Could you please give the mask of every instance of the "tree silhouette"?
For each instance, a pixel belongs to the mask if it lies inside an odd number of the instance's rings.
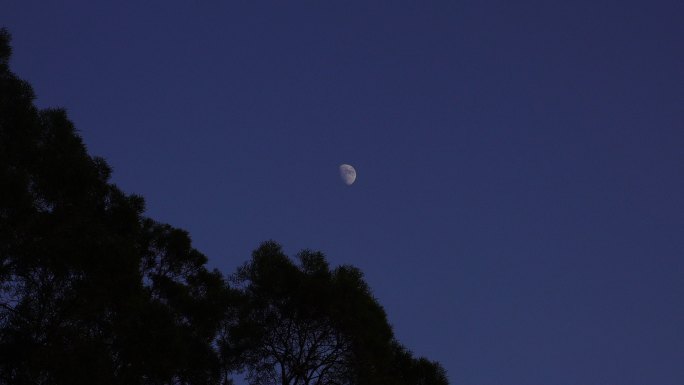
[[[384,311],[373,297],[359,270],[350,266],[342,266],[331,270],[322,253],[305,250],[298,255],[299,264],[293,263],[275,242],[265,242],[253,253],[252,260],[241,268],[236,275],[236,280],[242,285],[247,303],[241,315],[241,323],[231,335],[243,348],[242,353],[250,384],[257,385],[279,384],[284,385],[373,384],[447,384],[446,377],[440,366],[424,359],[417,360],[395,340]]]
[[[219,273],[205,269],[206,258],[192,247],[187,233],[142,217],[144,203],[141,197],[125,194],[108,182],[111,171],[103,159],[90,157],[63,109],[38,110],[34,106],[32,88],[9,70],[9,34],[3,29],[0,36],[0,224],[0,382],[10,384],[149,384],[172,383],[203,384],[227,380],[215,344],[220,326],[234,296]]]

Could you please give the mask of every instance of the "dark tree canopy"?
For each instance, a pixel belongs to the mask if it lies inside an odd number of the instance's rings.
[[[252,259],[232,276],[237,286],[231,288],[220,272],[206,268],[207,258],[193,248],[187,232],[145,217],[143,198],[124,193],[110,182],[111,169],[103,159],[90,156],[63,109],[36,109],[32,87],[9,70],[9,33],[0,29],[0,384],[229,384],[232,373],[246,371],[250,385],[363,385],[368,384],[447,385],[446,375],[438,363],[415,357],[395,340],[383,308],[377,303],[359,270],[348,265],[331,269],[322,253],[305,250],[299,254],[297,264],[287,257],[276,242],[266,242],[253,252]]]
[[[241,352],[251,385],[279,384],[283,385],[374,384],[447,384],[445,373],[438,364],[422,359],[416,359],[395,340],[384,311],[372,295],[359,270],[350,266],[341,266],[331,270],[322,253],[305,250],[299,253],[297,265],[283,253],[279,245],[273,242],[265,242],[253,254],[252,260],[241,268],[236,275],[237,281],[242,285],[247,301],[241,316],[241,329],[233,330],[232,337],[244,346]]]
[[[34,106],[32,88],[9,71],[8,64],[10,51],[7,31],[0,34],[0,227],[0,382],[10,384],[106,384],[217,383],[223,379],[220,357],[213,345],[232,295],[219,272],[206,270],[206,258],[192,247],[187,233],[143,217],[144,203],[141,197],[125,194],[109,183],[110,169],[104,160],[90,157],[63,109],[38,110]]]

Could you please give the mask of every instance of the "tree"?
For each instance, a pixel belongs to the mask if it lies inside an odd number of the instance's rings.
[[[125,194],[108,181],[112,171],[103,159],[90,157],[63,109],[38,110],[33,104],[34,95],[29,85],[9,71],[9,34],[3,29],[0,33],[0,224],[0,384],[155,384],[168,383],[205,384],[228,380],[222,359],[216,348],[219,329],[235,297],[219,272],[205,269],[206,257],[192,248],[188,233],[143,217],[144,202],[141,197]]]
[[[240,318],[242,322],[232,331],[233,345],[241,351],[250,384],[255,385],[279,384],[284,385],[371,384],[447,384],[446,377],[440,366],[423,359],[417,360],[395,340],[384,311],[373,297],[359,270],[350,266],[341,266],[331,270],[322,253],[306,250],[298,254],[299,264],[292,263],[276,242],[265,242],[254,252],[251,261],[239,269],[235,279],[241,286],[247,301]]]

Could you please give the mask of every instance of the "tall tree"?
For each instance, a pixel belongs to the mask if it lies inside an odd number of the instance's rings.
[[[9,34],[4,29],[0,33],[0,207],[0,384],[158,384],[165,383],[208,384],[227,380],[221,359],[215,347],[219,330],[233,297],[220,273],[205,269],[206,258],[192,247],[187,233],[143,217],[144,203],[141,197],[125,194],[109,182],[111,170],[103,159],[90,157],[63,109],[38,110],[33,104],[34,95],[29,85],[15,76],[9,69]]]

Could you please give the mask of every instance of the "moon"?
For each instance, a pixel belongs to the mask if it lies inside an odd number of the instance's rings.
[[[339,166],[340,176],[343,181],[346,185],[352,185],[354,182],[356,178],[356,171],[353,166],[347,164],[343,164]]]

